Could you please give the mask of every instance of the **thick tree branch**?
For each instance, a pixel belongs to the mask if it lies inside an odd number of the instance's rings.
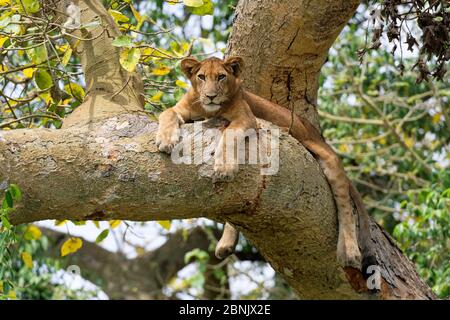
[[[3,132],[0,136],[0,181],[14,182],[22,187],[24,197],[10,218],[15,224],[47,219],[100,220],[158,220],[199,217],[206,217],[219,221],[226,219],[236,225],[270,263],[303,298],[433,298],[431,291],[418,276],[412,264],[377,226],[373,226],[374,240],[384,280],[381,293],[371,295],[359,273],[347,274],[336,262],[337,223],[333,199],[326,180],[317,163],[296,140],[284,133],[280,139],[280,170],[275,176],[260,176],[259,166],[243,166],[234,182],[213,184],[211,179],[212,169],[210,165],[175,165],[168,156],[158,152],[154,142],[154,136],[157,125],[145,117],[133,115],[122,115],[98,123],[92,131],[89,126],[60,130],[18,130]],[[261,123],[261,127],[267,127],[268,123]]]
[[[168,299],[162,292],[163,287],[175,276],[177,272],[185,266],[184,257],[186,253],[196,248],[208,250],[210,242],[205,232],[199,227],[189,231],[187,238],[184,238],[181,232],[169,234],[166,242],[160,247],[133,259],[127,259],[123,254],[111,252],[94,243],[84,240],[82,249],[63,260],[66,265],[76,265],[80,267],[82,276],[91,281],[98,284],[110,299]],[[47,228],[41,228],[46,236],[52,239],[52,245],[49,249],[51,254],[56,257],[60,257],[60,248],[62,244],[70,236]]]

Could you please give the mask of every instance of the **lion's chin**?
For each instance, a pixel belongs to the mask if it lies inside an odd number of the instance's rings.
[[[208,112],[214,112],[218,111],[221,107],[220,105],[214,104],[209,104],[207,105],[202,105],[205,111]]]

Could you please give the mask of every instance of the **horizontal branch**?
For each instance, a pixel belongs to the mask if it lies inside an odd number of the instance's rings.
[[[94,124],[62,130],[37,129],[0,132],[0,184],[5,181],[18,184],[23,189],[23,198],[9,218],[15,223],[23,223],[46,219],[96,220],[131,220],[142,221],[205,217],[222,222],[226,220],[234,224],[258,249],[264,258],[280,273],[302,298],[432,298],[433,294],[418,276],[412,263],[402,255],[400,251],[383,231],[373,223],[373,237],[383,278],[381,290],[375,293],[369,291],[359,271],[342,269],[336,261],[337,221],[333,198],[326,180],[316,161],[296,140],[283,132],[280,137],[280,166],[277,175],[261,176],[259,165],[242,165],[234,182],[213,184],[211,164],[176,165],[169,156],[158,152],[154,140],[157,125],[144,116],[124,114]],[[266,129],[269,125],[262,121],[259,126]],[[192,130],[193,125],[186,125],[185,129]]]
[[[184,257],[186,253],[196,248],[207,250],[209,246],[209,240],[205,232],[199,227],[189,231],[186,239],[180,231],[169,235],[167,241],[159,248],[132,259],[128,259],[122,254],[109,251],[92,242],[84,241],[82,249],[76,253],[67,257],[62,261],[67,265],[76,265],[80,267],[81,275],[92,282],[97,283],[110,299],[162,299],[167,298],[162,292],[163,287],[185,266]],[[42,228],[44,234],[52,240],[49,248],[50,254],[56,257],[60,257],[60,247],[69,236],[47,228]]]

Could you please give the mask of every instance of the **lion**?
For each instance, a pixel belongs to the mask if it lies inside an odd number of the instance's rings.
[[[216,117],[222,117],[230,122],[224,131],[215,152],[214,167],[214,179],[231,181],[238,170],[237,161],[224,162],[223,157],[227,148],[226,134],[227,130],[245,131],[249,129],[256,129],[256,117],[269,121],[278,126],[287,129],[291,135],[306,147],[318,161],[327,179],[333,193],[338,212],[338,218],[339,228],[337,250],[337,260],[342,267],[352,267],[361,270],[362,258],[358,243],[357,230],[357,223],[354,217],[351,201],[352,196],[359,211],[360,239],[363,247],[370,237],[369,219],[360,196],[347,177],[340,159],[331,147],[326,143],[318,130],[308,121],[294,114],[290,111],[270,101],[256,95],[244,89],[240,76],[243,69],[243,58],[232,56],[224,60],[213,57],[200,61],[191,57],[186,58],[181,61],[181,68],[183,72],[193,85],[175,106],[166,110],[159,115],[159,126],[156,139],[156,143],[160,151],[170,154],[180,139],[179,126],[185,122]],[[223,234],[217,245],[215,254],[219,258],[224,258],[233,252],[238,239],[239,234],[230,223],[226,223]],[[238,135],[237,139],[245,139]]]

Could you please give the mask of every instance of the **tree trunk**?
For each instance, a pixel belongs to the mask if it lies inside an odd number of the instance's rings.
[[[300,1],[282,0],[278,1],[256,0],[240,0],[236,10],[236,18],[233,25],[233,30],[229,40],[227,50],[229,55],[238,55],[244,58],[246,65],[243,75],[247,89],[259,95],[291,110],[297,114],[306,118],[318,128],[319,126],[318,114],[316,109],[320,70],[327,57],[328,50],[359,5],[360,0],[311,1],[306,0]]]
[[[406,298],[429,299],[435,297],[428,286],[421,280],[410,261],[404,256],[385,232],[378,225],[372,224],[372,241],[377,249],[378,263],[381,268],[381,291],[370,292],[365,281],[357,270],[343,270],[336,261],[337,221],[333,197],[327,182],[316,161],[296,140],[282,132],[280,139],[280,170],[275,176],[263,176],[259,174],[259,165],[242,165],[235,182],[213,184],[210,177],[212,172],[211,165],[175,165],[168,156],[158,152],[154,140],[157,125],[136,111],[125,113],[127,106],[121,104],[121,109],[109,118],[95,117],[114,103],[114,94],[91,92],[78,115],[90,120],[61,130],[18,130],[0,133],[0,182],[7,181],[16,183],[23,189],[24,197],[11,217],[13,222],[22,223],[45,219],[63,219],[84,220],[97,219],[160,220],[199,217],[232,222],[258,249],[275,270],[281,274],[302,299],[391,299]],[[262,53],[260,41],[237,43],[238,33],[245,37],[270,37],[275,43],[280,35],[257,29],[246,29],[243,22],[251,13],[251,20],[266,25],[262,20],[267,12],[252,3],[268,8],[275,6],[280,9],[270,11],[275,22],[282,16],[286,23],[278,25],[279,31],[297,24],[297,33],[288,49],[289,54],[266,65],[271,75],[263,68],[258,72],[254,70],[269,60],[263,55],[245,56],[249,70],[244,76],[255,75],[254,90],[266,96],[273,84],[269,77],[280,77],[287,84],[298,78],[305,80],[294,84],[295,88],[308,88],[307,94],[290,97],[293,105],[306,106],[316,98],[318,72],[330,45],[356,7],[356,1],[337,0],[296,1],[298,8],[290,1],[250,0],[240,2],[230,47],[232,52],[246,46]],[[287,78],[284,69],[278,67],[290,65],[294,73]],[[273,89],[278,102],[283,104],[281,93]],[[300,35],[307,35],[307,45],[296,38]],[[268,128],[268,123],[261,122],[261,127]],[[94,117],[86,118],[87,111]],[[334,9],[330,12],[326,11],[327,6]],[[262,83],[259,90],[255,83]],[[192,124],[184,127],[192,130]],[[300,75],[306,71],[306,78]]]

